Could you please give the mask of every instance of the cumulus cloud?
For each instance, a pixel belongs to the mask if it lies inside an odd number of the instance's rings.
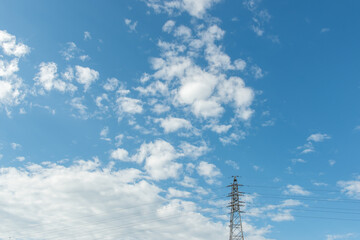
[[[91,33],[87,31],[85,31],[84,34],[84,40],[91,40],[92,38]]]
[[[116,90],[119,84],[119,80],[115,78],[108,78],[106,83],[103,86],[103,88],[107,91],[112,91]]]
[[[110,127],[106,126],[100,131],[100,139],[103,140],[107,141],[111,141],[110,137],[109,139],[108,136],[109,132],[109,128]]]
[[[159,195],[162,191],[160,188],[142,179],[140,171],[132,168],[117,170],[103,167],[97,158],[92,161],[85,161],[81,160],[67,167],[46,162],[42,165],[30,164],[25,168],[1,168],[0,173],[1,188],[7,191],[0,191],[0,210],[6,214],[7,224],[0,224],[0,238],[4,239],[9,237],[17,239],[24,237],[34,239],[59,239],[79,237],[89,239],[101,239],[105,237],[110,240],[115,239],[140,238],[145,235],[147,239],[167,239],[170,233],[173,239],[191,239],[206,238],[212,240],[223,238],[227,233],[225,225],[213,221],[199,213],[195,203],[187,201],[175,200],[167,201]],[[171,190],[173,198],[180,194]],[[135,204],[142,198],[142,205]],[[141,224],[137,224],[140,217],[142,219]],[[100,223],[104,223],[106,227]]]
[[[210,149],[205,142],[203,142],[199,145],[198,146],[191,144],[187,142],[182,142],[179,147],[181,150],[181,155],[184,156],[190,157],[194,159],[196,159],[203,155],[205,155]]]
[[[187,191],[184,191],[178,190],[174,188],[170,187],[169,189],[168,187],[168,191],[167,198],[189,198],[191,195],[191,193]]]
[[[166,12],[171,15],[176,13],[177,12],[183,12],[185,11],[192,16],[198,18],[203,18],[206,14],[207,11],[216,3],[220,2],[220,0],[172,0],[168,1],[164,0],[146,0],[147,6],[152,8],[157,12]]]
[[[341,191],[351,198],[360,199],[360,176],[358,176],[357,179],[348,181],[339,181],[338,180],[337,185],[341,187],[342,189]]]
[[[145,161],[144,167],[146,171],[152,179],[157,180],[164,180],[170,178],[177,178],[183,165],[175,161],[179,156],[174,147],[169,143],[163,140],[157,140],[154,142],[146,143],[142,144],[136,154],[131,158],[135,161],[141,163]]]
[[[79,97],[77,97],[72,99],[71,99],[70,103],[71,107],[77,110],[82,118],[87,119],[88,117],[87,111],[87,107],[83,104],[83,98]],[[73,115],[76,116],[78,115]]]
[[[66,60],[68,61],[74,58],[77,53],[80,52],[80,51],[74,42],[68,42],[66,47],[60,52],[65,59]]]
[[[154,121],[159,122],[160,122],[160,126],[163,128],[165,133],[168,133],[175,132],[182,128],[189,129],[193,128],[192,127],[191,123],[187,120],[182,118],[170,117],[168,117],[164,119],[157,119]]]
[[[205,181],[209,184],[213,184],[217,181],[216,178],[222,175],[219,169],[213,164],[203,161],[201,161],[197,167],[197,169],[196,169],[199,175],[205,178]]]
[[[180,26],[172,31],[175,37],[179,39],[182,43],[171,43],[160,41],[158,43],[163,55],[159,58],[152,58],[151,62],[152,66],[155,71],[151,76],[156,80],[145,87],[135,88],[140,92],[153,95],[159,93],[166,97],[170,94],[174,105],[189,108],[196,117],[205,119],[218,118],[225,112],[224,104],[231,104],[237,117],[244,120],[249,120],[254,111],[250,107],[254,98],[254,91],[250,88],[245,86],[245,82],[240,77],[231,77],[227,78],[224,72],[231,70],[243,70],[246,65],[245,61],[238,59],[232,62],[229,56],[223,52],[222,47],[216,43],[223,38],[225,32],[216,25],[212,25],[207,28],[200,29],[193,35],[188,27],[184,26]],[[201,53],[202,48],[204,51],[204,57],[208,64],[207,69],[196,64],[194,56]],[[176,88],[168,90],[169,86],[176,86]],[[170,83],[174,81],[179,84]],[[216,131],[221,131],[219,127]]]
[[[292,185],[290,184],[285,187],[288,189],[284,190],[284,192],[282,193],[289,195],[294,195],[307,196],[311,194],[312,193],[308,191],[301,187],[302,186],[296,185]]]
[[[343,239],[349,239],[355,237],[355,234],[351,233],[346,233],[348,234],[330,234],[326,235],[326,240],[330,240]]]
[[[118,105],[119,113],[128,113],[132,114],[141,113],[143,110],[142,104],[141,100],[127,97],[122,97],[122,96],[118,98],[117,98],[116,102]]]
[[[311,134],[307,139],[307,141],[320,142],[321,142],[327,139],[331,139],[331,137],[327,134],[315,133],[317,134]]]
[[[112,151],[110,156],[113,160],[114,159],[122,161],[132,161],[132,159],[127,155],[129,155],[127,150],[120,148],[117,149]]]
[[[14,142],[10,144],[12,145],[11,146],[13,150],[16,150],[22,147],[20,144]]]
[[[73,92],[77,90],[77,87],[72,84],[71,83],[60,80],[57,72],[57,64],[53,62],[42,62],[39,66],[39,71],[34,78],[35,84],[41,87],[40,93],[44,93],[44,89],[46,91],[50,91],[54,89],[59,91],[62,92],[68,91]],[[71,73],[69,69],[68,72],[64,73],[64,76],[68,79],[72,78],[71,77]]]
[[[99,76],[99,72],[88,67],[84,67],[80,66],[76,65],[78,66],[75,66],[76,74],[75,73],[76,78],[75,78],[77,82],[84,85],[84,91],[87,91],[91,84],[97,80],[98,80]]]
[[[170,33],[173,29],[175,25],[175,21],[171,20],[169,20],[163,25],[162,30],[165,32]]]
[[[15,74],[20,70],[18,64],[20,58],[24,56],[30,52],[30,48],[26,45],[22,43],[18,43],[15,36],[10,34],[6,31],[0,30],[0,47],[3,53],[7,56],[13,59],[7,61],[4,56],[0,54],[0,107],[5,107],[7,112],[8,116],[12,114],[8,107],[20,104],[21,101],[25,98],[26,94],[26,89],[21,78]]]
[[[30,48],[26,45],[22,43],[17,42],[16,37],[16,36],[10,34],[6,31],[2,30],[0,30],[0,46],[5,54],[9,56],[14,56],[19,58],[22,57],[30,52]]]
[[[124,21],[127,26],[128,26],[130,31],[135,31],[135,29],[136,31],[137,21],[133,22],[133,21],[129,19],[125,19]]]

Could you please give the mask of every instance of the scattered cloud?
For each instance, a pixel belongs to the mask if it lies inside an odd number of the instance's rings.
[[[100,131],[100,136],[101,138],[99,139],[107,141],[111,141],[111,140],[108,136],[109,132],[109,128],[110,127],[106,126]]]
[[[83,103],[83,98],[81,97],[78,97],[71,99],[70,103],[71,107],[77,110],[82,118],[87,119],[88,117],[87,110],[86,112],[87,108]],[[74,115],[72,116],[76,116],[78,115]]]
[[[119,80],[115,78],[108,78],[106,83],[103,86],[103,88],[107,91],[115,91],[119,85]]]
[[[16,161],[22,162],[25,161],[26,158],[23,156],[18,156],[17,158],[16,156]]]
[[[174,188],[170,187],[169,189],[168,187],[168,193],[166,197],[169,198],[189,198],[191,195],[191,193],[187,191],[184,191],[178,190]]]
[[[237,170],[239,170],[240,169],[238,165],[235,161],[231,160],[226,160],[225,163],[231,167]]]
[[[73,92],[77,90],[77,87],[71,83],[67,81],[60,80],[57,71],[57,64],[53,62],[42,62],[39,66],[39,71],[34,78],[35,84],[36,85],[42,87],[39,91],[40,95],[45,93],[45,91],[57,90],[61,92],[70,91],[68,92]],[[71,75],[70,77],[71,72],[67,72],[63,74],[67,79],[70,79]]]
[[[88,161],[80,160],[66,167],[52,163],[45,163],[40,165],[32,163],[23,168],[0,168],[0,181],[3,187],[9,191],[0,191],[0,211],[7,213],[7,224],[0,225],[0,239],[6,239],[10,236],[15,239],[26,237],[33,239],[56,239],[71,238],[75,236],[88,239],[98,239],[104,236],[109,240],[145,237],[150,240],[166,239],[171,235],[173,240],[192,239],[194,235],[199,238],[213,240],[222,238],[227,232],[225,224],[214,221],[198,212],[197,203],[177,199],[167,200],[159,195],[163,190],[154,184],[142,178],[141,171],[131,168],[117,170],[103,165],[96,157],[94,160]],[[168,189],[168,193],[172,194],[175,199],[179,193]],[[138,199],[142,199],[142,204],[139,211]],[[143,219],[141,224],[136,224],[139,218]],[[99,222],[106,224],[104,228]]]
[[[351,233],[346,233],[348,234],[342,234],[332,235],[330,234],[326,235],[326,240],[330,240],[343,239],[349,239],[355,237],[355,234]]]
[[[322,28],[320,31],[320,33],[325,33],[330,31],[330,28]]]
[[[0,30],[0,46],[2,53],[9,57],[13,59],[7,61],[4,56],[0,54],[0,107],[4,107],[6,111],[8,116],[11,116],[11,111],[9,107],[17,105],[25,98],[26,94],[26,89],[21,78],[16,74],[19,70],[19,65],[18,67],[19,59],[30,53],[30,47],[24,44],[17,41],[15,36],[10,34],[6,31]]]
[[[171,20],[169,20],[163,25],[162,30],[165,32],[170,33],[173,29],[175,25],[175,21]]]
[[[315,133],[317,134],[311,134],[307,139],[307,141],[320,142],[322,142],[327,139],[331,139],[331,137],[327,134]]]
[[[260,7],[261,1],[262,0],[244,0],[243,3],[244,7],[252,13],[252,23],[250,27],[256,34],[258,36],[263,36],[265,32],[265,24],[266,24],[270,21],[271,17],[271,16],[268,11],[269,10]]]
[[[180,152],[181,156],[190,157],[194,159],[196,159],[210,151],[210,149],[204,141],[202,142],[198,146],[194,145],[193,145],[187,142],[182,142],[179,147],[181,150]]]
[[[11,142],[11,146],[13,150],[16,150],[22,147],[20,144],[16,143],[13,142],[12,144]]]
[[[204,18],[206,14],[206,11],[210,9],[214,4],[220,2],[220,0],[172,0],[168,1],[164,0],[146,0],[146,2],[147,6],[153,8],[155,12],[159,13],[160,12],[165,12],[169,14],[170,15],[176,14],[178,12],[186,12],[190,15],[197,18]]]
[[[308,196],[312,193],[302,188],[301,186],[297,185],[292,185],[290,184],[286,186],[287,189],[283,191],[284,194],[289,195],[293,195]]]
[[[0,30],[0,46],[4,54],[8,55],[9,56],[13,56],[19,58],[24,56],[30,52],[30,47],[22,43],[20,43],[16,40],[16,36],[10,34],[6,31],[2,30]]]
[[[145,162],[144,168],[151,178],[155,180],[164,180],[170,178],[177,178],[183,165],[175,161],[179,156],[174,147],[169,143],[163,140],[156,140],[155,142],[145,143],[141,145],[137,152],[132,158],[135,161],[139,163]]]
[[[331,159],[330,161],[329,159],[329,165],[331,166],[335,165],[336,161]]]
[[[141,100],[127,97],[121,97],[117,98],[116,102],[118,105],[119,113],[128,113],[132,114],[141,113],[143,110],[142,104]]]
[[[133,22],[132,20],[126,18],[124,21],[125,23],[129,28],[129,29],[131,32],[136,31],[137,21]]]
[[[68,61],[74,58],[76,54],[80,52],[80,51],[77,46],[74,42],[68,42],[66,47],[61,51],[60,52],[63,57]]]
[[[351,198],[360,199],[360,176],[358,176],[355,180],[345,181],[339,181],[338,180],[337,185],[341,187],[342,189],[341,191]]]
[[[188,129],[188,130],[192,128],[192,126],[190,122],[188,120],[180,118],[172,117],[168,117],[164,119],[157,119],[154,121],[159,122],[160,122],[160,126],[163,128],[165,133],[168,133],[175,132],[182,128]]]
[[[87,91],[91,84],[97,80],[98,80],[99,76],[99,72],[88,67],[84,67],[80,66],[76,65],[78,66],[75,66],[76,73],[75,74],[76,78],[75,78],[77,82],[84,85],[84,91]]]
[[[120,148],[117,149],[112,151],[110,155],[111,158],[116,160],[123,161],[133,161],[133,159],[128,157],[130,156],[129,155],[127,150]]]
[[[91,40],[92,38],[91,34],[89,33],[91,32],[85,31],[84,34],[84,40]]]
[[[219,177],[222,175],[219,169],[213,164],[203,161],[201,161],[197,167],[196,169],[199,175],[205,178],[205,181],[209,184],[213,184],[217,182],[217,177]]]
[[[299,158],[295,159],[291,159],[291,161],[293,164],[300,163],[305,163],[307,162],[303,159]]]

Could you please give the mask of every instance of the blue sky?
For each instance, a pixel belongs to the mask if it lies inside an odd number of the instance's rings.
[[[64,239],[64,231],[69,239],[168,239],[228,239],[227,187],[233,175],[239,175],[245,193],[244,238],[251,240],[280,239],[359,239],[360,171],[358,163],[360,132],[359,86],[359,17],[357,11],[360,3],[331,1],[203,0],[71,1],[5,1],[0,1],[0,214],[0,239]]]

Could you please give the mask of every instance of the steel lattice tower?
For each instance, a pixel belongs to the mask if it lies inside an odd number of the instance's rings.
[[[238,188],[244,185],[238,184],[236,176],[233,176],[233,184],[232,184],[226,187],[231,187],[232,190],[228,197],[231,197],[231,201],[229,206],[227,206],[231,209],[230,216],[230,235],[229,240],[244,240],[243,230],[242,226],[241,213],[243,213],[244,212],[240,210],[240,207],[245,206],[243,205],[244,201],[240,201],[240,197],[244,195],[244,192],[239,192]]]

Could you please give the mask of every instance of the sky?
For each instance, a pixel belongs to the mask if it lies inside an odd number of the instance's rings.
[[[233,175],[238,177],[245,204],[242,215],[245,240],[360,239],[360,166],[358,162],[360,155],[360,62],[359,1],[353,1],[188,0],[50,1],[0,0],[0,239],[143,239],[147,240],[162,239],[216,240],[229,238],[229,187]]]

